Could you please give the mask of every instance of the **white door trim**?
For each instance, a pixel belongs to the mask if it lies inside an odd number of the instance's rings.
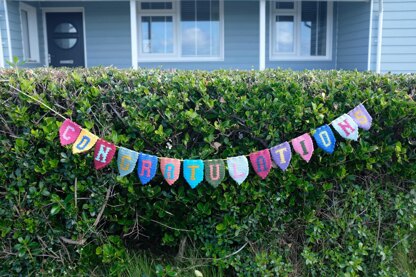
[[[56,7],[50,8],[46,7],[44,8],[40,8],[42,9],[43,31],[44,35],[45,55],[45,66],[49,67],[48,54],[48,43],[47,32],[46,17],[46,13],[73,12],[81,12],[82,14],[83,31],[84,49],[84,65],[87,69],[88,65],[87,52],[86,44],[87,46],[86,35],[85,13],[85,11],[83,7]]]
[[[13,61],[12,47],[11,42],[10,28],[9,23],[8,9],[7,0],[4,0],[4,7],[5,15],[6,27],[7,41],[8,47],[9,61]]]
[[[132,68],[134,69],[138,69],[138,45],[137,24],[137,13],[136,15],[137,4],[136,0],[130,0],[130,18],[131,38],[131,55]]]

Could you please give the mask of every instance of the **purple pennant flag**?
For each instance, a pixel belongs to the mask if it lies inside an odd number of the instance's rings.
[[[283,171],[285,171],[289,165],[292,157],[290,145],[287,141],[281,144],[276,146],[275,146],[270,149],[271,154],[274,161]]]
[[[359,105],[349,112],[348,115],[356,122],[359,127],[365,130],[369,130],[371,127],[372,122],[372,118],[366,109],[363,104],[359,104]]]

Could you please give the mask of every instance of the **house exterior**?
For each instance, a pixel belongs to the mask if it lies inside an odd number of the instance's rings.
[[[6,67],[13,56],[24,62],[24,67],[61,66],[75,67],[112,66],[120,68],[140,68],[159,67],[167,69],[239,69],[243,70],[273,68],[290,68],[295,70],[312,69],[338,69],[401,73],[416,72],[416,0],[346,0],[342,1],[238,0],[100,0],[72,1],[54,0],[32,1],[0,0],[0,67]]]

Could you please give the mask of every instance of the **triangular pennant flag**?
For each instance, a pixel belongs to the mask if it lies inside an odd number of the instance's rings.
[[[314,151],[314,148],[312,139],[308,133],[306,133],[292,140],[292,145],[295,151],[296,152],[307,162],[309,162],[311,158]]]
[[[363,104],[359,104],[359,105],[349,112],[348,115],[356,122],[359,127],[365,130],[369,130],[371,127],[372,122],[372,118],[371,116],[366,109]]]
[[[169,185],[173,185],[178,179],[180,175],[180,169],[181,163],[179,159],[167,158],[161,158],[160,161],[160,169],[162,173],[162,174]]]
[[[349,115],[345,114],[336,119],[331,123],[334,128],[343,138],[357,141],[358,139],[358,125]]]
[[[158,164],[158,158],[155,156],[142,153],[140,153],[139,156],[138,167],[138,171],[137,169],[138,176],[142,184],[144,185],[151,181],[154,177],[156,173]]]
[[[290,163],[292,155],[290,145],[287,141],[283,143],[273,147],[270,149],[272,157],[275,163],[284,171],[286,170]]]
[[[62,146],[74,143],[78,137],[82,129],[79,125],[69,119],[66,119],[61,126],[59,130],[60,140],[60,142]]]
[[[327,125],[323,125],[315,130],[315,132],[313,136],[317,144],[320,148],[326,152],[331,154],[334,152],[336,141],[335,137],[331,128]]]
[[[219,159],[215,160],[208,160],[204,161],[205,173],[205,180],[214,187],[216,188],[223,180],[225,176],[225,165],[223,160]]]
[[[116,146],[113,144],[106,141],[102,139],[99,139],[96,144],[95,146],[94,157],[94,165],[97,170],[102,168],[109,164],[114,156],[116,151]]]
[[[193,189],[203,180],[204,176],[204,162],[201,160],[184,160],[183,165],[183,172],[185,180],[186,180]]]
[[[119,172],[121,177],[125,176],[131,173],[135,168],[139,156],[139,152],[133,151],[123,147],[120,147],[118,153],[117,164]]]
[[[247,177],[249,173],[249,167],[247,158],[244,156],[239,156],[237,157],[233,157],[227,158],[227,164],[229,173],[232,178],[240,185]]]
[[[85,152],[91,149],[95,144],[98,139],[98,137],[87,130],[83,129],[73,145],[72,150],[74,154]]]
[[[265,179],[269,173],[272,165],[271,160],[269,149],[264,149],[266,150],[263,150],[252,153],[249,155],[252,166],[257,174],[263,179]]]

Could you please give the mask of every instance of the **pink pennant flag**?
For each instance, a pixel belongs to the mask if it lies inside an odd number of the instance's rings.
[[[180,175],[180,171],[181,163],[179,159],[167,158],[160,158],[160,169],[164,178],[169,185],[173,185],[178,179]]]
[[[59,130],[60,140],[60,142],[62,146],[74,143],[77,139],[80,133],[82,128],[77,124],[69,119],[66,119],[61,126]]]
[[[272,165],[271,160],[269,149],[264,150],[252,153],[249,156],[252,165],[256,173],[263,179],[265,179],[269,173]]]
[[[311,136],[307,133],[304,134],[292,140],[292,145],[295,151],[296,152],[307,162],[309,162],[311,158],[314,151],[313,141],[312,140]]]
[[[96,170],[103,168],[110,163],[115,154],[116,150],[116,146],[113,144],[106,141],[102,139],[98,139],[98,140],[95,146],[94,157],[94,165]]]

